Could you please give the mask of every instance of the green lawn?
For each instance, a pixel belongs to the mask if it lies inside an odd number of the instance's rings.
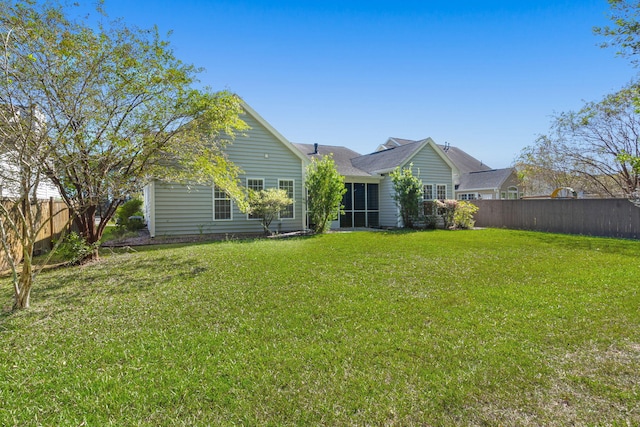
[[[102,263],[43,273],[32,296],[32,310],[9,314],[12,295],[8,280],[0,278],[0,425],[93,426],[122,425],[452,425],[640,425],[640,242],[500,230],[457,231],[342,233],[284,240],[263,240],[154,247],[137,252],[106,256]]]

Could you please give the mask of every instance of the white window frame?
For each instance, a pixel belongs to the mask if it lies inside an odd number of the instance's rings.
[[[213,206],[213,211],[212,213],[213,217],[213,221],[233,221],[233,201],[227,193],[223,191],[218,191],[219,193],[221,192],[227,196],[223,198],[221,197],[216,197],[216,187],[214,183],[212,190]],[[229,218],[216,218],[216,201],[229,201]]]
[[[262,184],[260,189],[256,191],[264,190],[265,188],[265,179],[263,178],[246,178],[246,182],[245,182],[247,190],[249,190],[253,189],[249,187],[249,181],[261,181]],[[247,220],[261,220],[261,218],[248,213],[246,217],[247,217]]]
[[[447,185],[445,184],[436,184],[435,190],[436,188],[435,197],[439,200],[445,200],[447,195]],[[438,197],[440,192],[441,187],[442,188],[444,188],[444,198],[442,198]]]
[[[507,197],[508,199],[517,200],[519,197],[519,191],[517,187],[515,186],[511,186],[507,188]],[[515,197],[512,197],[512,195],[515,195]]]
[[[293,179],[278,179],[278,189],[284,189],[280,186],[282,182],[290,182],[291,184],[291,195],[289,196],[293,201],[292,205],[290,205],[291,209],[291,216],[289,217],[284,217],[279,213],[278,217],[282,220],[294,220],[295,218],[295,180]],[[285,189],[288,190],[288,188]]]

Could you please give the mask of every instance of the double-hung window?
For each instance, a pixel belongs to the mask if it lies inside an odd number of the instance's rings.
[[[436,187],[436,198],[439,200],[444,200],[447,198],[446,191],[446,185],[442,184],[437,184]]]
[[[213,192],[213,214],[214,220],[232,220],[232,202],[230,196],[223,190],[214,185]]]
[[[429,200],[433,200],[434,198],[434,191],[433,184],[426,184],[424,185],[423,186],[423,200],[427,201]]]
[[[258,191],[264,190],[264,179],[260,178],[248,178],[247,180],[247,184],[246,186],[249,190]],[[248,214],[248,219],[260,219],[260,216],[257,216],[252,214]]]
[[[294,180],[278,179],[278,188],[286,191],[289,198],[293,200],[294,198]],[[280,219],[294,219],[295,215],[295,211],[294,206],[295,206],[295,202],[281,210],[279,215]]]

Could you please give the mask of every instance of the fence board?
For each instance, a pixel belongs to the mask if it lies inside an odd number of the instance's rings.
[[[476,200],[472,201],[479,209],[475,216],[477,227],[500,227],[514,229],[530,230],[571,234],[580,234],[597,236],[640,239],[640,209],[626,199],[522,199],[518,200]]]
[[[39,201],[42,211],[42,219],[40,225],[43,226],[38,234],[34,249],[35,254],[49,251],[53,246],[53,241],[60,238],[61,234],[67,230],[69,219],[69,210],[64,202],[51,199]],[[14,236],[10,236],[10,240],[12,244],[12,252],[17,258],[22,250],[21,246]],[[5,254],[0,247],[0,271],[7,269],[9,265]],[[7,200],[2,200],[1,203],[8,205],[13,202]]]

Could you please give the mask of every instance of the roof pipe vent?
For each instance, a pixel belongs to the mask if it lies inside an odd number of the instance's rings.
[[[313,154],[318,154],[318,143],[314,143],[314,150]]]

